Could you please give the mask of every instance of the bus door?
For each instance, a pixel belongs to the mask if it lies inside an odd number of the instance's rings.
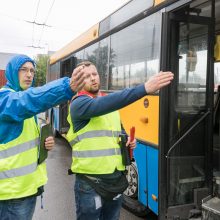
[[[201,214],[201,200],[212,192],[212,168],[211,163],[212,141],[212,128],[213,82],[211,56],[211,51],[213,35],[211,14],[212,3],[207,1],[203,8],[202,4],[187,5],[179,9],[164,13],[164,23],[161,64],[164,70],[170,70],[175,74],[175,78],[171,85],[160,92],[160,139],[159,144],[160,148],[159,181],[159,219],[176,219],[190,219],[190,217]]]
[[[62,133],[67,133],[67,132],[69,128],[69,123],[67,122],[68,110],[68,102],[61,104],[59,110],[59,132]],[[66,61],[61,62],[61,77],[71,77],[73,71],[76,66],[77,62],[77,61],[76,57],[71,57],[65,60]]]

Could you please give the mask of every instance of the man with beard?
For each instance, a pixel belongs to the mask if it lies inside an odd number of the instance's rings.
[[[71,171],[76,174],[75,185],[74,189],[75,196],[77,220],[115,220],[119,219],[122,197],[121,195],[128,185],[124,174],[125,166],[122,161],[122,157],[119,142],[119,135],[121,132],[121,124],[119,114],[117,110],[126,106],[148,94],[152,94],[161,88],[169,84],[173,78],[172,72],[161,72],[153,76],[146,82],[133,88],[128,88],[121,91],[106,95],[100,92],[100,79],[95,65],[87,60],[77,65],[84,68],[80,70],[86,74],[85,85],[81,91],[74,97],[70,105],[70,113],[68,120],[70,124],[70,128],[67,135],[67,138],[73,150],[72,155],[72,162]],[[126,145],[134,148],[136,144],[136,140],[130,141],[129,136]],[[113,186],[114,191],[111,198],[111,192],[108,193]],[[116,190],[118,185],[118,193]]]

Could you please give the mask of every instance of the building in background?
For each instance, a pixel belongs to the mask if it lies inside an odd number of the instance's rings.
[[[4,84],[5,86],[6,80],[4,74],[5,71],[4,70],[0,70],[0,89]]]
[[[6,67],[6,66],[8,62],[12,57],[16,55],[17,54],[11,53],[0,53],[0,89],[4,84],[5,86],[6,80],[5,75],[4,75]]]

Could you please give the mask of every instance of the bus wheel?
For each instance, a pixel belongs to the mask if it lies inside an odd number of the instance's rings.
[[[125,192],[124,190],[124,195],[132,198],[137,198],[138,192],[138,175],[136,166],[133,162],[131,165],[126,167],[126,171],[127,171],[126,175],[129,185]]]
[[[125,169],[127,169],[127,174],[126,174],[129,184],[129,185],[125,192],[124,190],[123,196],[123,198],[122,207],[131,212],[137,216],[142,217],[147,215],[150,211],[149,209],[142,204],[137,200],[138,194],[138,174],[137,169],[135,163],[133,163]]]

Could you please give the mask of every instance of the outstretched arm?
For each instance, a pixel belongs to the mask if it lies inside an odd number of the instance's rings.
[[[110,95],[95,98],[91,98],[87,96],[82,96],[75,99],[71,104],[71,115],[73,120],[85,120],[94,117],[106,114],[111,112],[122,108],[134,102],[148,94],[152,94],[163,87],[167,85],[171,82],[173,78],[173,74],[170,72],[161,72],[154,75],[144,84],[132,88],[128,88],[120,91],[109,94]]]
[[[43,86],[34,88],[32,87],[24,91],[13,92],[6,87],[0,91],[0,120],[15,121],[22,121],[35,115],[41,112],[43,112],[52,107],[71,99],[74,94],[84,86],[85,73],[81,72],[81,68],[76,68],[73,73],[71,79],[67,77],[62,78],[48,83]]]

